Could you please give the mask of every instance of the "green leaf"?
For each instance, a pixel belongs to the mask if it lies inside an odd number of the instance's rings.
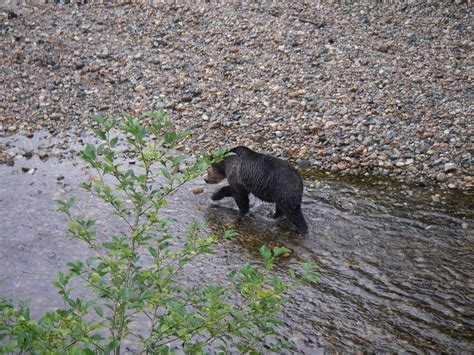
[[[262,256],[265,262],[270,261],[272,256],[272,254],[268,247],[266,245],[262,245],[260,249],[260,253]]]
[[[99,317],[103,317],[104,313],[103,315],[103,311],[102,308],[98,306],[95,306],[93,307],[96,313]]]
[[[87,144],[85,149],[83,150],[83,154],[92,161],[96,160],[97,155],[96,154],[96,150],[95,146],[91,144]]]
[[[166,167],[161,168],[160,170],[162,174],[167,180],[171,180],[172,178],[172,176],[169,171]]]
[[[233,230],[225,230],[224,233],[224,238],[226,238],[226,239],[239,236],[239,233],[237,231]]]
[[[153,257],[156,258],[158,255],[158,253],[156,249],[150,246],[149,245],[148,250]]]
[[[116,340],[113,340],[108,344],[104,350],[104,353],[107,354],[111,353],[114,350],[119,347],[120,343]]]
[[[284,247],[274,247],[273,249],[273,253],[275,257],[277,257],[279,256],[290,252],[290,250]]]
[[[118,140],[118,137],[115,137],[111,139],[110,141],[110,145],[113,149],[117,144]]]

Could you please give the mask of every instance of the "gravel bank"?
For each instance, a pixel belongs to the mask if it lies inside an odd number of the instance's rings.
[[[134,114],[165,107],[180,127],[194,133],[184,148],[190,151],[240,144],[298,160],[301,166],[316,166],[337,174],[365,174],[387,176],[408,182],[454,188],[472,189],[474,182],[472,162],[474,137],[473,116],[473,44],[472,5],[455,3],[380,5],[315,4],[288,1],[261,5],[208,4],[172,7],[67,5],[17,6],[0,6],[1,71],[0,76],[0,134],[7,135],[19,132],[30,134],[45,128],[53,135],[81,131],[92,126],[88,118],[94,112],[112,116],[123,112]],[[2,162],[12,161],[4,145],[0,150]]]

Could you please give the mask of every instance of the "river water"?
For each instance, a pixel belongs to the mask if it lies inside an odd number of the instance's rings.
[[[268,217],[274,206],[251,199],[251,213],[241,220],[233,200],[228,199],[215,203],[208,197],[218,187],[205,185],[202,178],[196,179],[175,195],[164,213],[179,220],[174,232],[179,236],[189,222],[195,219],[207,222],[209,231],[219,233],[225,228],[235,228],[241,236],[228,240],[219,240],[216,254],[198,260],[188,272],[189,279],[198,279],[209,282],[222,280],[233,269],[246,262],[257,263],[261,262],[258,251],[261,245],[283,245],[291,250],[290,256],[280,262],[276,272],[285,273],[302,261],[311,261],[318,265],[321,278],[317,283],[297,289],[281,315],[287,326],[281,334],[295,342],[295,352],[311,354],[317,351],[418,352],[458,352],[472,353],[474,349],[474,213],[473,196],[455,192],[433,203],[433,191],[409,189],[392,182],[347,177],[338,179],[317,171],[306,171],[303,209],[310,226],[309,234],[303,237],[294,235],[292,227],[285,219],[275,221]],[[77,160],[51,158],[42,162],[34,155],[31,159],[17,158],[13,167],[0,164],[0,277],[4,282],[0,284],[0,293],[16,301],[30,299],[35,316],[62,303],[50,284],[57,270],[65,270],[68,260],[86,258],[91,252],[79,242],[66,237],[66,218],[57,211],[53,199],[77,196],[79,209],[96,218],[99,229],[109,233],[119,227],[108,219],[105,207],[76,186],[94,174]],[[10,142],[10,151],[35,150],[50,143],[39,133],[32,140],[19,136],[0,139],[0,143]],[[203,185],[205,193],[194,195],[189,189]]]

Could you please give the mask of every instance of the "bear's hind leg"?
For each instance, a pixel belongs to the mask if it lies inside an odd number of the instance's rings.
[[[213,201],[217,201],[222,199],[226,197],[229,197],[233,196],[232,190],[231,190],[230,186],[224,186],[212,194],[211,198]]]
[[[277,205],[276,205],[274,214],[272,216],[273,219],[277,219],[278,218],[284,214],[280,207]]]
[[[288,219],[297,227],[297,232],[295,233],[302,235],[302,234],[306,234],[308,230],[308,226],[306,222],[302,213],[301,208],[299,208],[295,210],[285,211],[285,213]]]

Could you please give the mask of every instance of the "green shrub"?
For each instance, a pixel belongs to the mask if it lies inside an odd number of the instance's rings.
[[[114,215],[127,225],[127,234],[96,238],[95,220],[73,214],[74,196],[66,201],[57,201],[60,210],[68,217],[69,235],[86,243],[93,255],[86,260],[69,262],[67,274],[59,272],[53,284],[65,302],[65,307],[45,314],[38,320],[31,319],[29,308],[26,304],[13,305],[10,301],[0,297],[0,352],[26,351],[33,353],[119,353],[126,339],[141,347],[141,353],[168,354],[178,351],[195,354],[210,348],[243,352],[261,352],[265,336],[275,335],[280,322],[275,316],[287,299],[287,291],[303,282],[315,280],[314,267],[305,263],[299,276],[291,270],[289,281],[285,281],[271,272],[276,257],[289,251],[285,248],[277,247],[272,250],[263,245],[260,250],[264,262],[262,267],[246,265],[228,275],[228,282],[220,285],[202,284],[189,287],[178,281],[184,266],[200,255],[214,252],[212,246],[218,239],[216,235],[205,235],[203,223],[194,222],[189,226],[182,247],[172,247],[172,236],[167,232],[171,220],[160,217],[160,210],[167,204],[167,197],[189,181],[201,174],[213,162],[226,156],[223,150],[214,151],[212,157],[202,156],[179,171],[184,159],[174,154],[177,142],[187,135],[175,131],[167,115],[161,112],[147,114],[150,124],[146,127],[138,118],[126,117],[119,121],[96,116],[101,128],[95,131],[102,142],[98,145],[87,144],[80,157],[96,171],[98,178],[93,182],[80,185],[86,190],[111,206]],[[134,169],[126,167],[117,149],[118,135],[126,135],[126,142],[140,162]],[[68,283],[75,278],[80,278],[85,285],[93,291],[94,298],[75,297]],[[145,332],[136,332],[134,325],[143,325],[145,318],[150,325]],[[288,341],[272,345],[271,350],[278,351],[289,346]],[[226,231],[223,237],[232,237],[237,234],[233,231]],[[115,183],[105,183],[108,176],[115,178]]]

